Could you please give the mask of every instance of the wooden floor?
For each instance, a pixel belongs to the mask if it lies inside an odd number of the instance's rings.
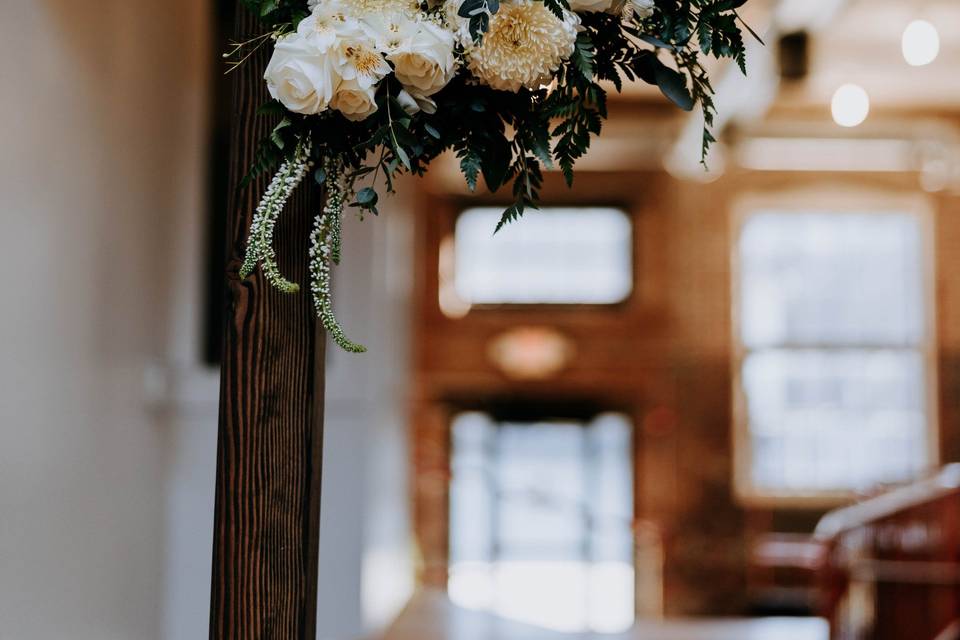
[[[828,640],[827,623],[818,619],[771,619],[698,621],[659,623],[642,623],[629,632],[617,635],[565,634],[507,621],[488,614],[461,609],[451,604],[442,593],[425,593],[417,596],[393,626],[382,636],[382,640]]]

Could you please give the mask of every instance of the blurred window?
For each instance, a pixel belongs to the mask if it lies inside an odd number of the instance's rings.
[[[633,508],[629,421],[618,414],[603,414],[591,422],[498,423],[484,413],[463,413],[453,423],[453,451],[450,502],[450,573],[448,591],[453,602],[467,608],[489,611],[512,620],[564,632],[622,632],[633,624],[635,611],[632,521]]]
[[[493,232],[503,212],[501,207],[468,208],[457,219],[454,242],[454,290],[460,300],[469,305],[498,304],[612,304],[624,301],[630,295],[633,285],[632,224],[625,211],[613,208],[585,207],[545,208],[539,211],[528,211],[521,224],[509,224],[494,236]]]
[[[739,458],[749,467],[740,471],[748,481],[747,493],[771,496],[807,496],[856,491],[914,478],[934,462],[928,397],[930,346],[928,286],[921,217],[912,214],[874,213],[759,212],[749,217],[742,228],[739,243],[739,361],[746,435],[738,441],[750,450]]]

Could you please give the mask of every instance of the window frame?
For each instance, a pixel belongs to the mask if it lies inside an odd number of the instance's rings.
[[[828,509],[847,503],[859,495],[856,491],[843,489],[794,491],[772,490],[756,486],[752,480],[753,450],[749,411],[743,380],[743,365],[752,351],[743,344],[741,333],[741,282],[740,243],[744,227],[754,215],[772,212],[800,215],[807,214],[845,214],[852,213],[884,215],[897,214],[914,216],[920,223],[924,309],[924,336],[918,348],[923,360],[927,449],[926,472],[940,465],[940,445],[937,356],[936,253],[933,206],[928,198],[911,192],[850,189],[847,185],[828,184],[816,187],[773,193],[747,193],[734,201],[730,216],[731,304],[731,351],[733,482],[735,499],[744,506],[760,508]],[[828,345],[827,350],[839,350],[864,347],[860,345]]]

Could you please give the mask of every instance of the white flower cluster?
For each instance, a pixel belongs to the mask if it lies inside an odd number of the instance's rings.
[[[479,44],[475,44],[469,32],[468,21],[457,14],[463,0],[446,0],[444,7],[446,18],[464,52],[466,65],[478,81],[495,89],[517,92],[522,88],[535,89],[550,84],[559,68],[573,53],[580,25],[578,13],[605,12],[622,15],[626,19],[636,18],[642,20],[652,16],[655,8],[654,0],[567,0],[571,10],[560,20],[541,0],[502,0],[498,12],[490,18],[489,27]]]
[[[654,15],[654,0],[568,0],[570,8],[557,15],[541,0],[500,0],[497,11],[482,18],[489,23],[481,38],[476,38],[477,13],[465,18],[460,15],[464,0],[331,0],[308,0],[310,14],[278,41],[264,75],[270,95],[290,111],[308,116],[335,110],[351,121],[362,121],[374,114],[385,99],[398,101],[409,114],[436,111],[434,96],[451,82],[461,68],[472,76],[471,80],[501,91],[536,90],[554,81],[560,68],[576,51],[582,13],[607,12],[631,20],[644,20]],[[310,288],[318,317],[333,340],[347,351],[362,352],[364,347],[349,340],[333,313],[331,286],[332,269],[340,260],[343,207],[357,196],[354,185],[361,171],[349,175],[343,158],[331,156],[329,150],[318,149],[327,199],[314,220],[309,249]],[[252,221],[246,256],[239,275],[246,277],[260,264],[266,279],[281,292],[296,293],[300,286],[284,278],[278,269],[273,242],[275,225],[290,195],[315,166],[309,134],[299,136],[294,153],[283,163],[267,189]],[[407,156],[396,146],[397,158]]]
[[[404,87],[399,99],[409,111],[432,111],[436,107],[430,97],[447,85],[456,73],[455,40],[452,33],[420,11],[418,3],[402,0],[310,0],[311,14],[298,25],[297,30],[278,41],[265,75],[270,94],[292,112],[310,115],[334,109],[353,121],[363,120],[377,111],[376,92],[379,83],[392,72]]]
[[[424,12],[416,0],[309,0],[311,14],[298,25],[296,31],[280,39],[264,75],[270,94],[292,112],[311,115],[334,109],[353,121],[363,120],[377,111],[376,92],[380,82],[392,72],[404,88],[398,98],[409,113],[436,110],[431,97],[447,85],[457,73],[456,44],[462,48],[466,65],[479,82],[500,90],[517,91],[524,87],[534,89],[549,83],[561,64],[573,54],[579,23],[577,12],[608,12],[642,20],[654,14],[654,0],[569,0],[570,10],[562,21],[539,0],[503,0],[479,46],[468,33],[467,20],[457,15],[462,0],[446,0],[444,7],[445,25]]]
[[[365,347],[348,339],[342,327],[336,318],[333,309],[331,282],[332,278],[331,270],[332,265],[339,264],[341,256],[341,246],[342,218],[345,203],[351,195],[343,179],[343,167],[335,160],[328,159],[324,165],[324,169],[331,178],[328,179],[326,203],[322,212],[316,215],[310,237],[309,264],[311,279],[310,287],[316,312],[328,334],[340,346],[348,352],[361,353],[366,351]]]
[[[535,89],[550,83],[562,63],[570,57],[574,50],[580,20],[574,12],[567,12],[563,21],[554,15],[541,0],[507,0],[501,3],[498,12],[491,17],[488,30],[484,35],[479,45],[475,45],[469,33],[466,20],[456,15],[461,0],[448,0],[446,11],[448,18],[455,26],[461,44],[464,48],[467,66],[473,75],[482,83],[496,89],[516,92],[522,88]]]
[[[273,245],[274,229],[280,214],[291,195],[314,165],[310,159],[311,145],[309,141],[298,142],[293,158],[283,163],[266,190],[254,214],[249,233],[245,259],[239,272],[241,278],[247,278],[260,263],[267,280],[279,290],[285,293],[295,293],[299,291],[299,286],[283,277],[279,270]]]

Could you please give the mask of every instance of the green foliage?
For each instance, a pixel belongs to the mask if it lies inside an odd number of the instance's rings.
[[[268,137],[259,144],[251,175],[277,168],[291,152],[294,139],[313,139],[313,159],[322,167],[324,158],[338,158],[347,173],[347,192],[355,194],[349,204],[364,213],[377,214],[378,190],[392,192],[395,176],[408,171],[421,176],[433,158],[452,149],[470,190],[477,189],[481,175],[488,191],[498,192],[509,183],[512,200],[497,229],[537,207],[544,170],[559,169],[568,184],[573,182],[576,162],[588,152],[593,137],[599,135],[607,115],[605,82],[620,91],[625,81],[641,81],[656,86],[675,106],[688,111],[699,105],[704,114],[703,158],[715,140],[711,130],[716,112],[710,80],[700,60],[705,55],[731,59],[745,71],[744,25],[736,11],[748,0],[656,0],[656,11],[649,19],[624,21],[620,16],[603,13],[581,13],[581,30],[573,53],[560,70],[553,90],[502,92],[471,82],[463,71],[435,98],[437,112],[408,115],[397,98],[402,88],[392,75],[381,84],[377,97],[378,111],[364,122],[350,122],[334,111],[310,117],[287,113],[275,102],[263,109],[277,124]],[[242,0],[275,34],[287,31],[307,13],[306,0]],[[468,20],[472,37],[479,42],[500,7],[500,0],[461,0],[459,15]],[[558,17],[569,8],[567,0],[541,0]],[[328,178],[320,169],[314,177],[321,184]]]
[[[458,10],[458,16],[469,20],[469,32],[474,42],[479,43],[482,39],[482,35],[488,30],[491,16],[498,12],[500,4],[499,0],[463,0]]]
[[[543,0],[545,6],[549,9],[560,19],[564,19],[564,11],[570,9],[567,0]]]
[[[719,58],[729,58],[734,60],[742,72],[746,74],[746,55],[741,25],[756,39],[760,40],[759,36],[742,21],[737,10],[746,4],[747,0],[657,0],[658,11],[645,25],[647,33],[668,46],[677,67],[689,80],[689,93],[695,104],[699,105],[704,115],[705,127],[702,140],[702,161],[705,161],[710,147],[716,140],[711,130],[717,113],[713,99],[714,92],[708,74],[701,63],[700,55],[712,55]],[[691,42],[695,36],[697,40],[696,46]]]
[[[363,352],[365,347],[349,340],[334,315],[330,273],[341,257],[341,220],[346,205],[377,216],[381,188],[393,193],[395,176],[404,173],[423,174],[432,160],[445,151],[454,151],[469,189],[476,190],[481,176],[490,192],[509,192],[511,199],[494,232],[538,208],[545,170],[559,168],[568,185],[573,184],[576,162],[588,152],[594,136],[600,135],[607,112],[606,82],[620,92],[625,81],[642,81],[658,87],[667,99],[688,112],[698,104],[704,113],[703,159],[715,139],[711,131],[716,113],[710,79],[700,60],[703,55],[732,59],[746,73],[745,47],[738,10],[748,0],[656,0],[656,12],[642,21],[604,13],[583,13],[573,52],[558,71],[553,87],[505,93],[479,84],[464,69],[434,97],[436,110],[409,113],[399,99],[403,88],[393,74],[382,81],[377,89],[375,114],[360,122],[350,121],[334,110],[310,117],[287,112],[281,104],[272,100],[258,111],[274,125],[257,146],[253,165],[240,184],[244,187],[261,172],[277,170],[254,215],[241,275],[247,276],[259,265],[270,284],[285,293],[297,293],[300,287],[280,274],[273,246],[274,227],[292,191],[309,176],[326,189],[326,205],[315,218],[310,240],[310,288],[318,317],[332,340],[349,352]],[[308,14],[307,0],[242,0],[264,23],[268,31],[245,42],[233,44],[226,56],[229,70],[237,68],[262,47],[286,35]],[[458,14],[467,21],[472,42],[479,44],[502,0],[460,0]],[[569,9],[568,0],[539,0],[561,20]]]

